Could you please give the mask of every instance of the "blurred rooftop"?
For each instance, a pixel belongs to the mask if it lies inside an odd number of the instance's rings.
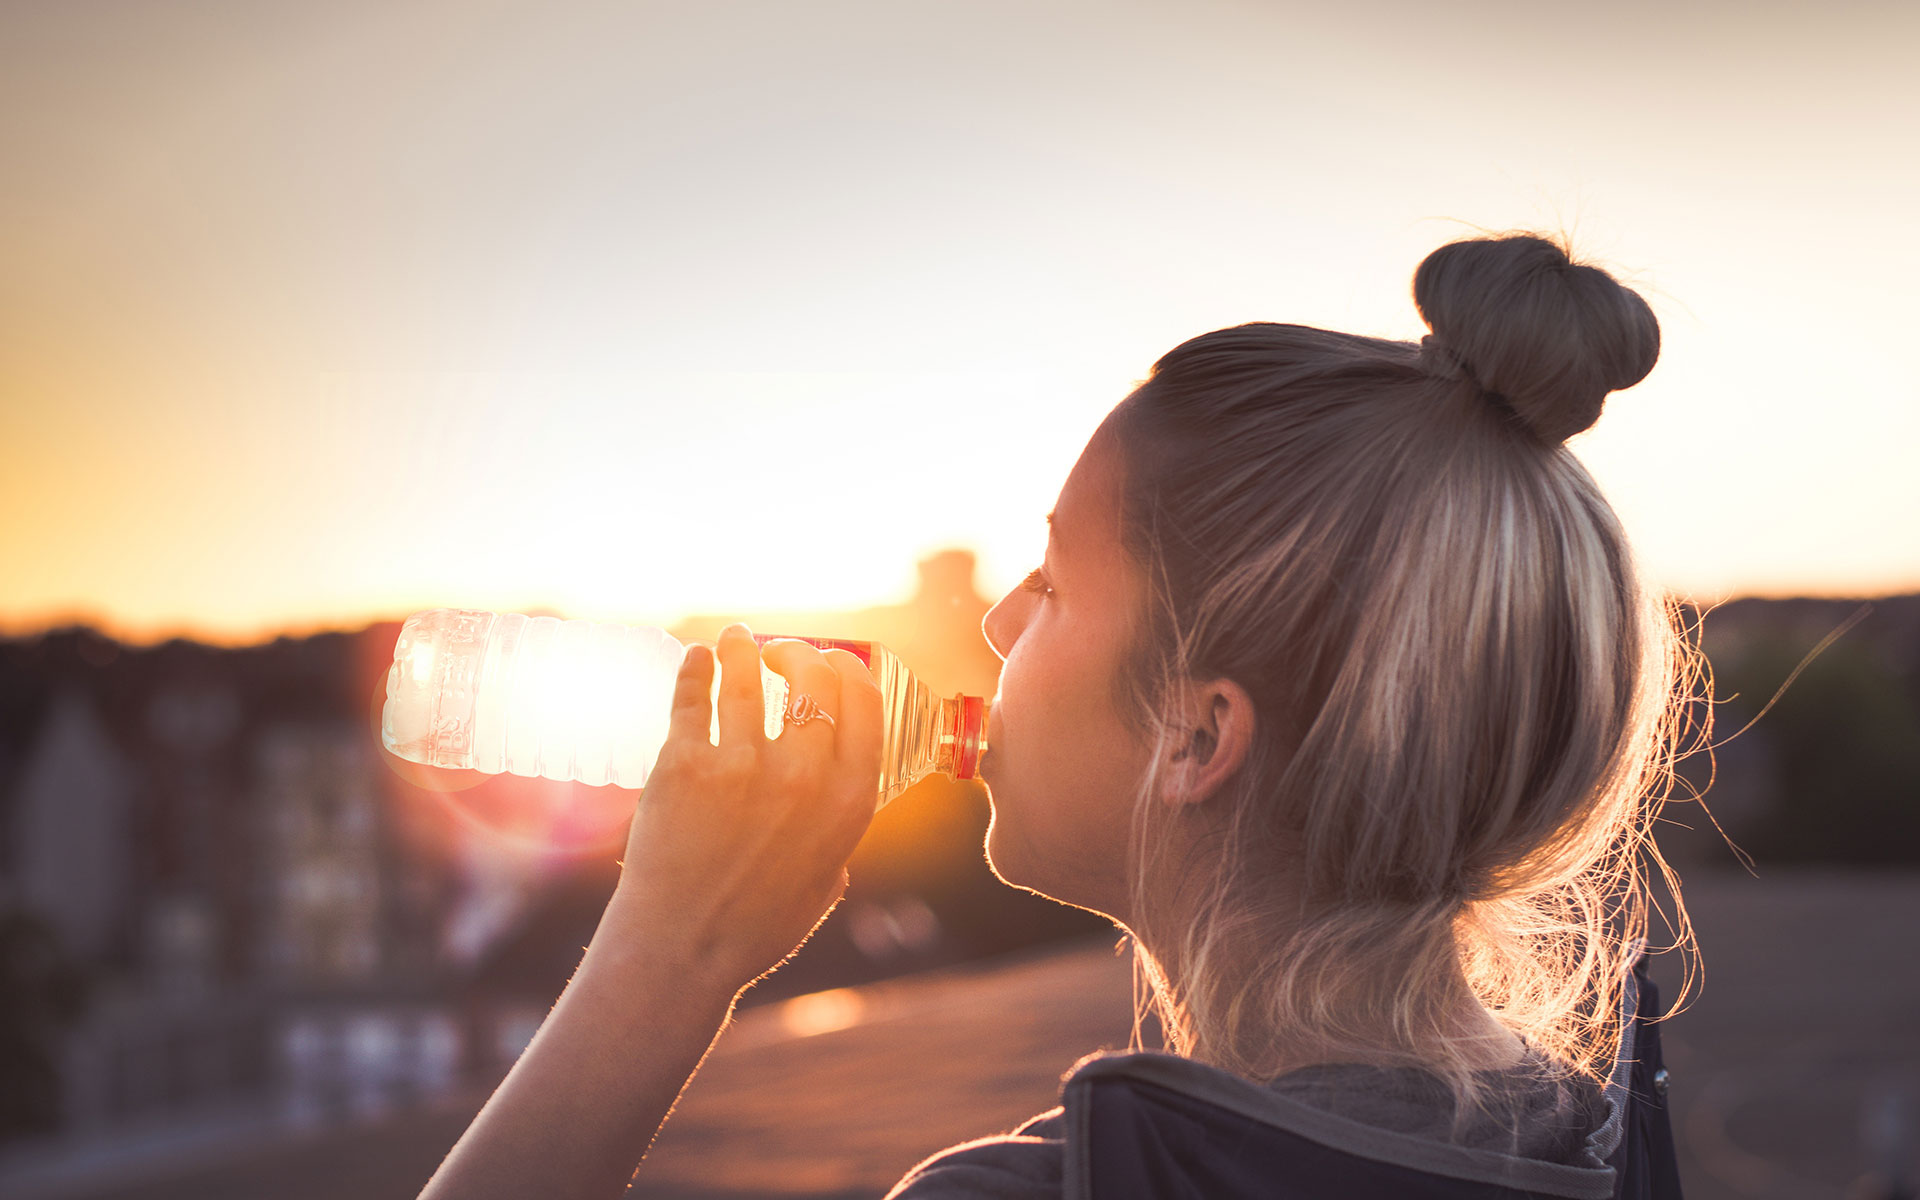
[[[878,1196],[920,1158],[955,1142],[1003,1130],[1054,1103],[1059,1077],[1082,1053],[1124,1045],[1130,1023],[1128,962],[1102,938],[1038,953],[748,1008],[725,1036],[663,1132],[641,1175],[640,1195],[694,1199]],[[1688,881],[1687,894],[1706,954],[1707,990],[1666,1033],[1684,1181],[1693,1200],[1840,1197],[1884,1155],[1914,1157],[1920,1079],[1920,958],[1911,953],[1913,928],[1920,927],[1920,874],[1774,869],[1760,877],[1706,873]],[[313,1134],[266,1136],[237,1126],[227,1143],[128,1150],[83,1172],[17,1163],[0,1174],[7,1195],[28,1198],[206,1200],[273,1195],[291,1200],[349,1195],[368,1200],[413,1196],[485,1098],[476,1090],[429,1109]],[[1670,960],[1654,971],[1670,996],[1675,981]]]

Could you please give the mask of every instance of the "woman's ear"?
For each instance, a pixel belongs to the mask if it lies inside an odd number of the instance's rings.
[[[1169,804],[1200,804],[1211,798],[1243,766],[1251,750],[1255,727],[1255,714],[1251,697],[1237,682],[1223,678],[1187,686],[1185,735],[1162,765],[1160,799]]]

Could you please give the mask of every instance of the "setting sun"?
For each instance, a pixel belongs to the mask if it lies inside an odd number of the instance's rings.
[[[170,7],[37,6],[12,16],[5,53],[13,179],[0,236],[0,506],[0,630],[86,619],[143,642],[182,632],[233,644],[450,605],[668,625],[690,612],[846,608],[901,599],[916,559],[946,546],[974,548],[989,597],[1034,565],[1033,528],[1095,423],[1168,348],[1209,328],[1268,319],[1417,339],[1407,277],[1433,246],[1482,228],[1557,229],[1647,293],[1664,323],[1663,362],[1574,447],[1593,466],[1660,583],[1691,595],[1880,593],[1920,585],[1920,542],[1904,527],[1920,496],[1904,455],[1920,434],[1897,281],[1920,267],[1898,229],[1917,181],[1903,103],[1857,85],[1914,43],[1911,8],[1881,11],[1885,32],[1784,8],[1737,37],[1703,15],[1668,14],[1665,38],[1617,43],[1565,12],[1556,51],[1435,90],[1433,57],[1520,44],[1518,27],[1410,5],[1368,23],[1229,5],[1200,22],[1145,8],[1093,23],[1022,11],[1022,52],[981,24],[932,36],[898,12],[886,55],[844,43],[827,13],[761,13],[777,57],[729,44],[718,12],[666,25],[636,8],[579,45],[529,11],[476,23],[447,58],[433,6],[353,8],[324,23],[271,15],[204,40]],[[1581,69],[1632,73],[1601,105],[1561,82]],[[632,66],[628,45],[708,47]],[[956,38],[951,59],[906,52]]]

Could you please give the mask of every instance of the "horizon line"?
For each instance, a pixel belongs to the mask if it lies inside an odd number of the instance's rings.
[[[23,641],[65,632],[85,631],[129,649],[149,649],[177,641],[225,649],[242,649],[333,634],[357,634],[379,624],[400,625],[415,609],[368,613],[363,616],[324,618],[273,625],[252,625],[224,629],[182,620],[133,627],[101,612],[75,606],[27,616],[0,613],[0,640]],[[1668,589],[1661,596],[1685,606],[1712,609],[1743,600],[1778,602],[1798,601],[1875,602],[1920,596],[1920,581],[1898,588],[1875,591],[1778,588],[1720,592],[1710,597]],[[742,620],[757,613],[770,616],[804,612],[838,616],[854,615],[872,609],[897,608],[912,603],[911,598],[865,604],[858,607],[780,610],[763,607],[710,611],[682,611],[665,623],[642,617],[619,623],[655,625],[666,630],[704,619]],[[551,604],[514,606],[511,611],[573,619]]]

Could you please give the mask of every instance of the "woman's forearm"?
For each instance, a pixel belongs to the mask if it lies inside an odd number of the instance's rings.
[[[617,896],[582,962],[536,1036],[421,1193],[422,1199],[490,1197],[604,1198],[619,1195],[683,1087],[726,1020],[735,994],[731,984],[705,975],[699,963],[675,961],[686,952],[623,932],[620,937],[602,937],[621,902]]]
[[[843,650],[823,652],[798,641],[773,641],[765,660],[797,689],[839,716],[837,722],[803,722],[776,740],[765,739],[760,650],[743,624],[721,634],[720,743],[710,741],[715,653],[699,645],[689,649],[676,684],[668,736],[633,814],[621,877],[580,966],[526,1051],[428,1183],[422,1197],[601,1198],[619,1194],[745,986],[794,951],[846,887],[845,864],[871,820],[883,741],[881,695],[862,661]]]

